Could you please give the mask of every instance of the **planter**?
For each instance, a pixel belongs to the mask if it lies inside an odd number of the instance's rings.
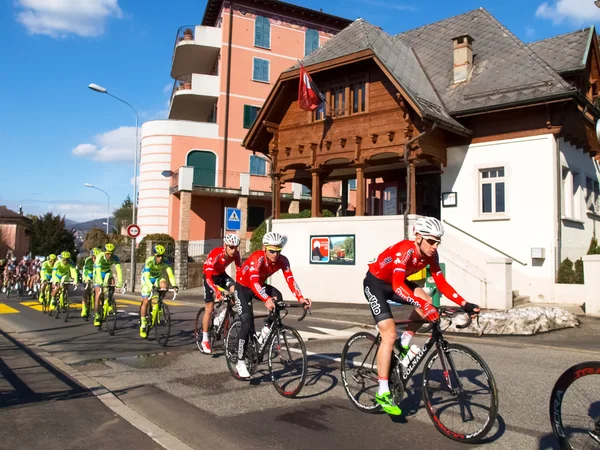
[[[192,30],[188,28],[184,32],[183,39],[186,40],[193,40],[193,34]]]

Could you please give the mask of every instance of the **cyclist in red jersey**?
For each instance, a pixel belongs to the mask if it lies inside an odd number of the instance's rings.
[[[239,236],[232,234],[227,234],[224,238],[224,246],[212,250],[209,254],[203,266],[204,280],[205,313],[203,319],[203,338],[201,343],[203,352],[208,353],[212,352],[208,335],[209,326],[212,315],[215,296],[218,302],[222,296],[220,288],[233,293],[235,282],[226,272],[227,267],[234,261],[238,272],[241,267],[241,259],[238,249],[240,242]]]
[[[311,300],[304,298],[293,276],[288,259],[281,252],[284,238],[278,233],[270,232],[265,234],[262,241],[264,249],[256,251],[246,260],[238,273],[234,291],[236,302],[237,312],[240,316],[242,323],[240,331],[238,347],[238,360],[236,367],[240,378],[246,378],[250,376],[244,361],[244,353],[248,335],[250,331],[253,319],[252,299],[256,298],[264,302],[267,309],[271,310],[275,309],[275,301],[283,299],[281,292],[273,286],[265,284],[265,280],[278,271],[281,270],[290,289],[298,301],[306,308],[311,307]]]
[[[435,321],[439,319],[438,311],[432,304],[432,298],[417,284],[405,279],[411,275],[418,272],[429,265],[434,280],[441,293],[470,313],[479,311],[479,306],[467,302],[447,283],[440,269],[437,250],[444,232],[441,222],[432,216],[417,219],[414,227],[415,239],[401,241],[387,248],[376,258],[369,262],[369,268],[363,283],[365,296],[382,337],[382,341],[377,356],[379,387],[376,400],[388,414],[401,415],[401,410],[395,403],[389,390],[388,379],[393,345],[397,338],[395,325],[388,300],[411,305],[416,309],[410,314],[410,320],[422,320]],[[408,351],[410,340],[420,326],[419,322],[408,325],[401,338],[401,345],[404,351]]]

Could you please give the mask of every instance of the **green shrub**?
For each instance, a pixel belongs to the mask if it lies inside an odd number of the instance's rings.
[[[568,258],[564,259],[559,266],[557,280],[558,283],[563,284],[573,284],[574,282],[575,274],[573,269],[573,265],[572,261]]]
[[[600,254],[600,246],[598,245],[598,241],[595,235],[591,238],[591,240],[587,253],[589,255]]]
[[[150,234],[143,237],[138,246],[137,251],[137,262],[144,262],[146,258],[146,244],[149,240],[155,244],[159,244],[165,246],[167,259],[173,262],[174,256],[175,241],[170,235],[166,234],[156,233],[158,234]]]
[[[574,276],[574,283],[577,284],[584,284],[584,268],[583,261],[580,257],[580,259],[576,260],[574,265],[575,269]]]

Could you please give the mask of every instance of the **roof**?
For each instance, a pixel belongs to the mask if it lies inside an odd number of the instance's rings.
[[[448,128],[465,133],[470,132],[449,115],[418,60],[413,50],[398,39],[386,33],[379,28],[362,19],[358,19],[301,61],[305,67],[341,57],[369,49],[416,105],[423,117],[439,121]],[[288,72],[299,68],[299,63],[283,72]]]
[[[20,214],[9,209],[6,206],[0,205],[0,219],[26,219],[25,217]]]
[[[341,29],[349,25],[352,21],[348,19],[318,11],[278,0],[261,0],[260,4],[262,8],[265,6],[280,10],[281,14],[292,15],[298,14],[300,20],[312,19],[325,24],[333,28]],[[207,2],[201,25],[206,26],[216,26],[217,20],[223,6],[224,0],[207,0]],[[250,0],[246,3],[252,3],[252,0]]]
[[[397,38],[405,44],[413,48],[430,81],[449,113],[456,114],[480,110],[489,110],[503,106],[569,96],[577,90],[565,81],[554,69],[514,35],[483,8],[475,10],[399,34]],[[473,37],[474,66],[470,80],[454,86],[453,81],[453,37],[468,34]]]
[[[529,43],[528,46],[557,72],[562,73],[585,69],[588,48],[591,42],[591,36],[593,32],[593,27],[589,27],[577,31]]]

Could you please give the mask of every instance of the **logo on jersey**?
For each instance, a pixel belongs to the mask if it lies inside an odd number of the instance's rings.
[[[369,287],[367,286],[364,291],[370,306],[372,310],[374,315],[379,315],[381,312],[381,306],[378,301],[378,300],[371,292]]]
[[[392,262],[392,257],[387,257],[382,261],[381,261],[379,265],[381,269],[387,265]]]

